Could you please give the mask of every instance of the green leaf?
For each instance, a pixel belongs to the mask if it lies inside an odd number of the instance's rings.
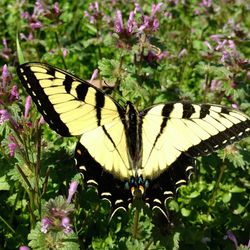
[[[188,217],[190,215],[191,211],[191,210],[185,208],[181,208],[181,213],[184,217]]]
[[[190,198],[195,198],[199,196],[200,194],[200,192],[195,190],[196,191],[194,191],[190,194],[189,195]]]
[[[6,180],[6,176],[2,176],[1,178],[0,176],[0,191],[7,190],[9,190],[10,186],[7,182]]]
[[[180,233],[179,232],[175,232],[174,236],[173,237],[174,247],[173,245],[173,250],[178,250],[179,248],[180,237]]]
[[[222,197],[222,201],[225,203],[227,203],[231,200],[232,196],[232,194],[230,193],[224,193]]]
[[[79,245],[77,242],[77,237],[75,233],[66,234],[63,232],[50,231],[46,233],[41,232],[41,224],[42,223],[38,222],[35,228],[36,229],[31,230],[30,234],[28,236],[28,240],[30,240],[29,245],[32,249],[44,250],[49,249],[71,250],[76,250],[80,249]]]
[[[24,56],[19,42],[18,33],[16,36],[16,41],[17,53],[19,64],[21,64],[25,63]]]
[[[235,186],[229,190],[231,191],[229,192],[234,193],[242,193],[246,191],[246,189],[238,186]]]
[[[237,210],[236,208],[233,212],[233,214],[238,215],[243,213],[246,209],[245,207],[240,204],[238,204]]]

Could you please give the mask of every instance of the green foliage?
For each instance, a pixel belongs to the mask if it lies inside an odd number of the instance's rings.
[[[66,250],[70,249],[74,250],[79,249],[79,245],[77,242],[77,236],[74,232],[68,235],[62,232],[56,232],[52,231],[46,234],[44,234],[41,230],[41,224],[39,221],[36,225],[36,228],[31,230],[30,234],[28,236],[28,240],[30,241],[29,246],[33,249],[45,250],[48,249],[55,249]]]
[[[197,172],[192,177],[189,185],[180,189],[177,197],[166,204],[169,212],[170,223],[156,214],[152,216],[145,205],[140,212],[138,227],[136,227],[136,210],[132,209],[127,213],[120,213],[109,223],[109,203],[100,200],[95,190],[85,189],[84,182],[74,167],[73,157],[76,138],[62,138],[50,130],[42,121],[34,105],[28,109],[25,100],[26,94],[19,82],[15,70],[17,62],[32,61],[43,61],[60,68],[64,68],[83,79],[90,79],[94,69],[99,68],[99,78],[103,88],[122,104],[129,100],[137,105],[139,110],[154,104],[180,100],[184,101],[216,103],[240,108],[243,112],[250,114],[249,94],[250,90],[250,45],[249,41],[250,19],[249,6],[242,1],[231,1],[229,5],[224,1],[166,1],[161,5],[157,5],[158,11],[152,12],[153,1],[142,2],[135,12],[133,25],[127,23],[131,11],[135,10],[134,2],[114,1],[98,1],[98,6],[92,1],[59,1],[59,10],[53,1],[36,1],[36,5],[27,1],[12,1],[2,0],[0,4],[0,36],[3,40],[0,46],[0,65],[7,65],[10,76],[6,78],[2,75],[0,83],[0,110],[6,110],[11,115],[5,120],[0,115],[0,236],[0,249],[16,249],[22,245],[27,245],[33,249],[234,249],[248,249],[249,232],[250,144],[249,138],[209,156],[197,160]],[[68,194],[68,186],[74,180],[81,184],[73,199],[68,204],[64,197]],[[115,26],[117,9],[122,11],[123,27]],[[44,224],[43,218],[48,218],[50,229],[47,233],[42,231]],[[228,231],[232,231],[237,237],[237,244],[229,237]],[[66,217],[70,219],[70,223],[63,226],[60,221]],[[13,95],[13,85],[17,86],[20,97]],[[53,208],[68,212],[54,215]],[[143,20],[142,12],[150,18],[148,23]],[[64,229],[73,230],[65,233]],[[49,218],[57,218],[56,222]]]

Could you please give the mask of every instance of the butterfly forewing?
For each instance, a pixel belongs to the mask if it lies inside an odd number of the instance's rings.
[[[147,178],[152,179],[158,176],[176,162],[181,155],[185,154],[189,156],[194,157],[202,155],[206,155],[231,143],[249,135],[250,133],[250,121],[248,116],[236,110],[226,108],[221,106],[205,104],[197,105],[186,103],[171,103],[164,105],[157,105],[143,112],[142,113],[142,125],[143,151],[142,166],[144,170],[144,174]]]
[[[38,109],[53,130],[64,136],[68,136],[81,135],[76,151],[77,167],[88,170],[84,171],[88,184],[99,183],[98,188],[100,195],[104,198],[108,198],[110,193],[113,197],[109,198],[115,207],[122,206],[122,202],[117,202],[122,195],[126,205],[128,199],[127,190],[116,192],[116,188],[124,189],[124,180],[129,181],[131,174],[129,167],[129,160],[127,152],[127,146],[126,135],[123,120],[125,111],[110,97],[88,83],[64,71],[45,64],[35,63],[27,63],[19,67],[17,72],[24,86],[36,104]],[[118,183],[113,183],[116,178]],[[102,188],[102,184],[107,186]]]
[[[92,86],[87,82],[80,79],[64,71],[45,64],[35,63],[28,63],[20,66],[17,70],[18,75],[27,91],[31,96],[33,100],[36,104],[38,109],[51,128],[61,135],[66,136],[82,135],[87,131],[97,128],[99,126],[112,122],[114,118],[119,117],[119,113],[123,110],[111,98]]]

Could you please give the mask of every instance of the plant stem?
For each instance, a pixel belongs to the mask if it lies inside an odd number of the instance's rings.
[[[219,175],[216,182],[214,190],[212,194],[212,196],[209,202],[209,206],[213,206],[215,202],[217,192],[219,188],[219,185],[221,181],[226,165],[225,166],[224,161],[222,165],[223,166],[221,166]]]
[[[134,238],[136,239],[138,234],[138,230],[139,218],[139,210],[137,206],[135,208],[134,222],[133,231],[133,238]]]

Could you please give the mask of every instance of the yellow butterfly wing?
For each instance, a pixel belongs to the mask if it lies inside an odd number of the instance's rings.
[[[143,156],[142,161],[143,174],[145,178],[154,179],[167,169],[174,163],[184,154],[191,157],[195,157],[208,154],[214,151],[243,138],[250,134],[250,118],[246,115],[236,110],[217,105],[204,104],[198,105],[186,103],[170,103],[163,105],[157,105],[143,112],[142,119]]]
[[[18,75],[22,83],[36,104],[39,111],[52,129],[62,136],[74,136],[81,135],[80,141],[92,156],[105,170],[122,179],[127,179],[130,177],[129,162],[127,151],[127,145],[123,121],[124,111],[111,97],[106,95],[100,90],[86,82],[64,71],[46,64],[38,63],[28,63],[19,66],[17,70]]]

